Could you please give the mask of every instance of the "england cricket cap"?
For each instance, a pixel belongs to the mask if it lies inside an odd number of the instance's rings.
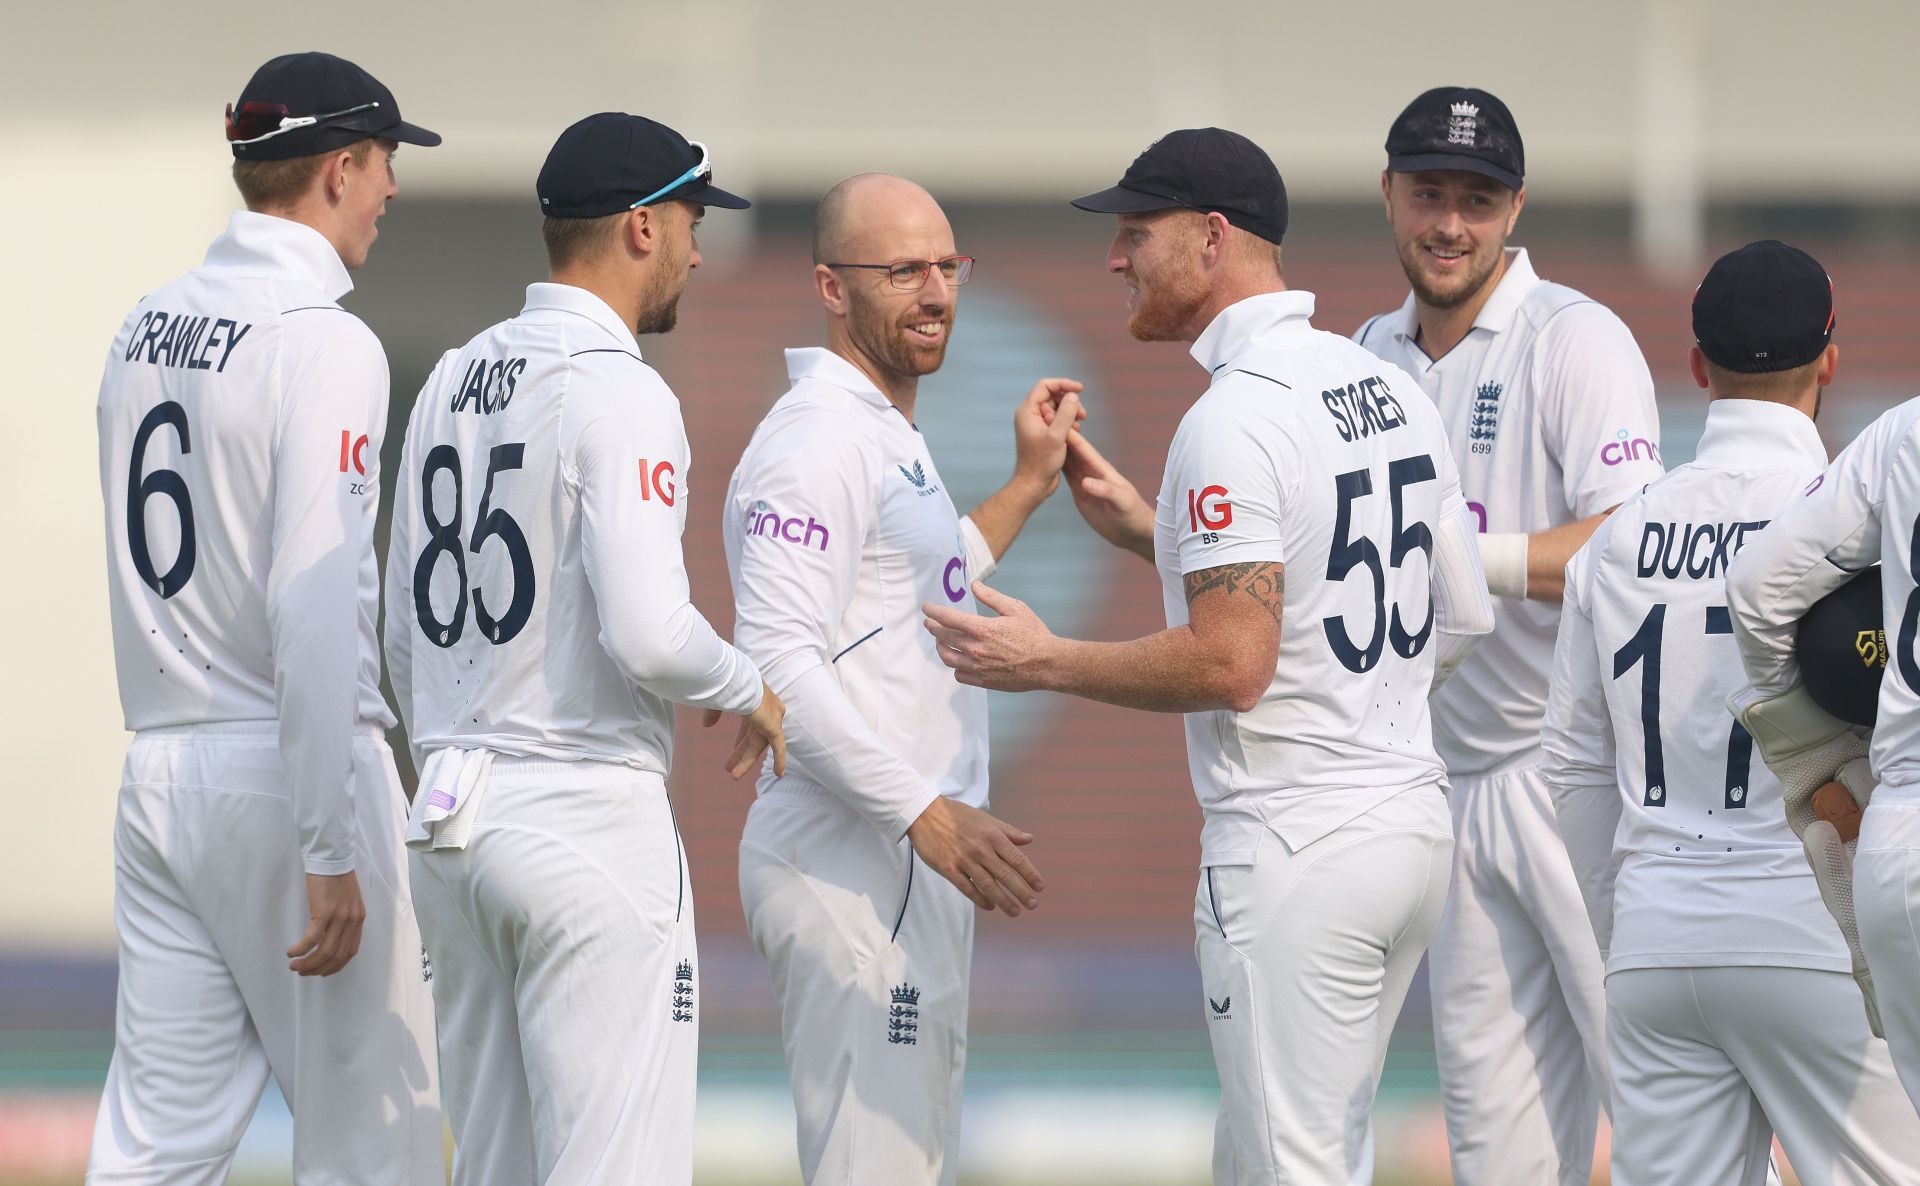
[[[609,215],[654,202],[680,200],[729,209],[749,209],[748,200],[712,185],[712,162],[706,147],[655,121],[626,113],[605,112],[586,117],[564,130],[553,145],[538,176],[536,188],[542,213],[553,218],[583,219]]]
[[[1283,179],[1268,154],[1245,136],[1218,128],[1176,130],[1155,141],[1132,162],[1117,186],[1071,200],[1078,209],[1103,213],[1141,213],[1176,208],[1222,214],[1231,225],[1278,245],[1287,227],[1288,207]]]
[[[1524,146],[1510,111],[1500,99],[1479,88],[1451,86],[1430,89],[1413,100],[1393,122],[1385,144],[1389,172],[1466,171],[1486,176],[1517,192],[1524,184]]]
[[[328,53],[305,52],[278,56],[257,69],[227,113],[227,137],[236,160],[280,160],[335,151],[373,136],[425,147],[440,145],[441,136],[404,120],[391,90],[355,63]]]
[[[1814,362],[1829,345],[1835,324],[1833,282],[1821,264],[1806,252],[1774,239],[1753,242],[1721,257],[1712,266],[1692,299],[1692,323],[1696,343],[1709,361],[1727,370],[1745,374],[1784,371]]]
[[[1870,727],[1875,724],[1879,689],[1889,653],[1883,623],[1881,568],[1873,566],[1813,604],[1801,618],[1796,629],[1796,657],[1809,695],[1823,710],[1848,723]]]

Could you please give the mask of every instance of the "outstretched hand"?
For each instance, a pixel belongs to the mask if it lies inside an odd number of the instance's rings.
[[[1077,429],[1067,435],[1064,472],[1075,507],[1089,526],[1107,542],[1153,560],[1154,510],[1133,486]]]
[[[935,639],[939,659],[955,671],[959,683],[1005,691],[1027,691],[1042,688],[1046,664],[1057,639],[1025,603],[977,581],[971,586],[978,601],[1000,616],[989,618],[947,606],[924,604],[925,626]]]

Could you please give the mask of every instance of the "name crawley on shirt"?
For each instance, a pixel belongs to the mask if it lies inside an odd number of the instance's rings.
[[[234,350],[253,327],[252,323],[241,323],[235,319],[198,315],[171,313],[158,309],[145,312],[136,324],[124,357],[127,362],[143,361],[157,366],[223,372]],[[217,365],[213,360],[214,350],[220,351]]]

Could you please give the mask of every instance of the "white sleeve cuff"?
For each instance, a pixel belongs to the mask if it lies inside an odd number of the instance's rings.
[[[971,580],[986,581],[997,569],[997,559],[983,534],[969,514],[959,519],[962,538]]]

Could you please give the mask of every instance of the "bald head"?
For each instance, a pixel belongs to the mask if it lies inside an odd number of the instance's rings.
[[[950,224],[936,201],[923,187],[897,176],[881,173],[864,173],[840,181],[824,195],[817,209],[813,237],[813,259],[816,264],[835,262],[865,262],[884,263],[907,258],[937,259],[952,252]],[[924,242],[946,243],[945,249],[934,254],[921,254]]]

